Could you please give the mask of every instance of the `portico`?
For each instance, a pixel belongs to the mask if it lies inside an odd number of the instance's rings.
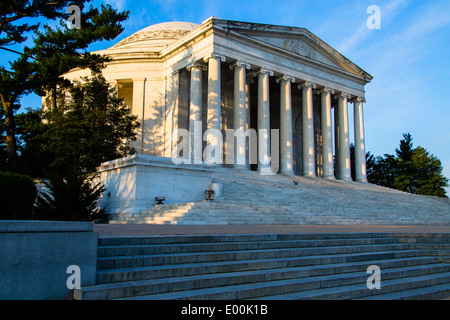
[[[306,29],[223,20],[211,17],[200,25],[179,22],[165,23],[148,27],[123,40],[111,48],[97,52],[109,55],[113,58],[104,71],[105,79],[117,83],[118,93],[130,107],[141,123],[135,147],[138,153],[154,156],[189,159],[192,163],[231,167],[237,170],[254,170],[264,174],[298,175],[315,178],[351,181],[350,142],[355,144],[355,180],[366,183],[365,146],[363,107],[365,100],[364,86],[373,78]],[[180,150],[180,145],[186,145],[179,133],[187,129],[190,135],[189,148]],[[349,105],[354,117],[354,141],[350,140]],[[67,77],[76,79],[83,72],[75,69]],[[231,129],[235,136],[232,140],[226,138]],[[239,134],[247,138],[239,139]]]

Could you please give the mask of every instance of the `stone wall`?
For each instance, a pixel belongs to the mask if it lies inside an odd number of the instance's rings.
[[[72,271],[67,272],[70,265],[79,267],[80,285],[85,286],[94,285],[96,280],[97,246],[98,234],[93,232],[93,223],[87,222],[55,221],[0,221],[0,300],[35,300],[68,299],[72,298],[72,288],[68,289],[67,282],[73,283],[69,277],[77,275]]]

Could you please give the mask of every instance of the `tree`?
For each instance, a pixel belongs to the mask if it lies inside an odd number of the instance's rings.
[[[117,96],[114,89],[106,81],[100,73],[94,73],[91,78],[84,78],[84,83],[76,83],[70,91],[72,98],[55,109],[47,111],[43,116],[48,124],[41,135],[28,140],[32,142],[24,149],[35,147],[33,143],[45,141],[46,145],[40,151],[51,156],[51,160],[44,172],[49,181],[46,185],[50,192],[39,199],[38,210],[38,216],[45,219],[68,220],[80,220],[93,219],[104,212],[97,206],[97,202],[104,189],[102,185],[93,182],[96,176],[95,170],[102,162],[129,155],[136,152],[130,143],[136,139],[137,118],[131,114],[131,110]]]
[[[442,197],[446,196],[446,191],[445,189],[448,185],[448,179],[442,175],[443,168],[440,160],[420,146],[416,148],[411,156],[411,161],[405,164],[408,166],[402,170],[404,172],[395,178],[395,188],[404,191],[415,194],[435,196]]]
[[[111,40],[121,33],[123,29],[120,23],[126,19],[129,13],[125,12],[118,13],[108,5],[101,5],[100,10],[92,7],[85,13],[81,13],[82,28],[78,29],[74,29],[68,28],[64,20],[60,20],[60,26],[52,28],[46,25],[43,31],[36,31],[36,36],[34,40],[34,47],[30,49],[34,58],[38,61],[36,68],[36,77],[39,82],[35,89],[36,93],[42,96],[50,92],[51,98],[51,107],[56,109],[58,89],[63,89],[71,86],[71,82],[61,76],[74,68],[89,68],[98,72],[103,66],[104,62],[110,61],[109,57],[90,53],[86,51],[87,47],[92,43],[103,40]]]
[[[30,19],[24,19],[29,18],[43,17],[52,20],[67,17],[67,7],[71,4],[81,7],[86,3],[92,0],[51,0],[3,0],[0,4],[0,46],[5,46],[24,42],[27,38],[27,33],[38,29],[40,23],[36,23],[29,25]]]
[[[76,67],[85,68],[89,67],[99,69],[102,63],[109,59],[88,53],[87,48],[91,43],[105,39],[112,39],[122,32],[121,22],[127,18],[128,12],[118,12],[109,6],[101,6],[101,10],[92,7],[80,16],[84,26],[80,29],[70,29],[65,22],[69,16],[66,9],[70,5],[77,5],[82,11],[85,4],[92,0],[57,0],[53,1],[43,0],[17,0],[13,1],[4,1],[0,6],[0,44],[2,49],[13,51],[19,54],[19,58],[11,64],[9,70],[4,66],[0,66],[0,98],[4,116],[5,128],[4,142],[7,150],[8,163],[14,163],[17,157],[17,146],[15,132],[14,112],[20,108],[19,101],[20,97],[33,91],[43,96],[47,90],[51,92],[54,106],[56,107],[57,85],[66,86],[71,85],[61,77],[67,71]],[[43,32],[39,31],[39,23],[30,25],[22,22],[36,17],[43,17],[50,20],[60,19],[60,27],[51,28],[46,24]],[[24,47],[23,53],[3,47],[8,45],[20,43],[26,40],[28,34],[31,30],[35,32],[34,45],[30,48]]]
[[[14,116],[15,110],[19,109],[20,105],[18,103],[20,97],[32,91],[31,78],[32,80],[33,66],[29,62],[30,55],[28,50],[18,58],[18,59],[10,64],[11,68],[10,70],[6,70],[3,66],[0,66],[0,104],[3,112],[4,120],[4,127],[5,133],[3,140],[6,147],[8,161],[11,167],[13,167],[17,157],[17,146],[15,132],[16,128]]]
[[[384,157],[378,156],[379,157],[370,156],[368,163],[368,182],[415,194],[443,197],[447,197],[445,188],[448,186],[448,179],[442,175],[443,169],[441,161],[422,147],[413,148],[412,138],[411,134],[405,132],[399,146],[395,151],[396,155],[385,154]]]
[[[380,156],[370,158],[370,162],[368,164],[368,168],[370,168],[367,173],[368,182],[371,183],[384,186],[390,188],[395,188],[395,179],[398,174],[398,162],[394,155],[385,154],[384,157]]]

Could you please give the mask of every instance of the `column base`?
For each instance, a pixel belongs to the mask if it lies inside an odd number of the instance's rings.
[[[336,177],[333,175],[329,175],[331,176],[324,176],[323,179],[330,180],[336,180]]]
[[[274,175],[274,174],[270,167],[261,167],[263,168],[258,168],[258,173],[259,171],[260,175]]]
[[[307,173],[303,173],[303,175],[304,177],[317,178],[316,174],[312,172],[305,172]]]
[[[295,174],[293,170],[283,170],[285,171],[280,171],[280,174],[292,176],[295,175]]]
[[[239,164],[235,164],[234,166],[233,164],[233,169],[242,170],[249,170],[248,166],[247,165]]]

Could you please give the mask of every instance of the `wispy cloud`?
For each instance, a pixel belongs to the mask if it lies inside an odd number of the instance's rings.
[[[109,4],[114,8],[120,10],[118,11],[123,11],[128,6],[127,1],[128,0],[104,0],[105,3]]]
[[[364,11],[365,15],[363,20],[353,33],[350,36],[337,46],[337,50],[345,55],[349,54],[354,50],[364,41],[371,35],[376,31],[372,30],[367,27],[367,19],[369,16],[366,11]],[[388,27],[392,20],[403,11],[412,0],[393,0],[383,5],[380,5],[381,15],[381,27],[384,28]],[[368,8],[363,8],[366,10]]]

